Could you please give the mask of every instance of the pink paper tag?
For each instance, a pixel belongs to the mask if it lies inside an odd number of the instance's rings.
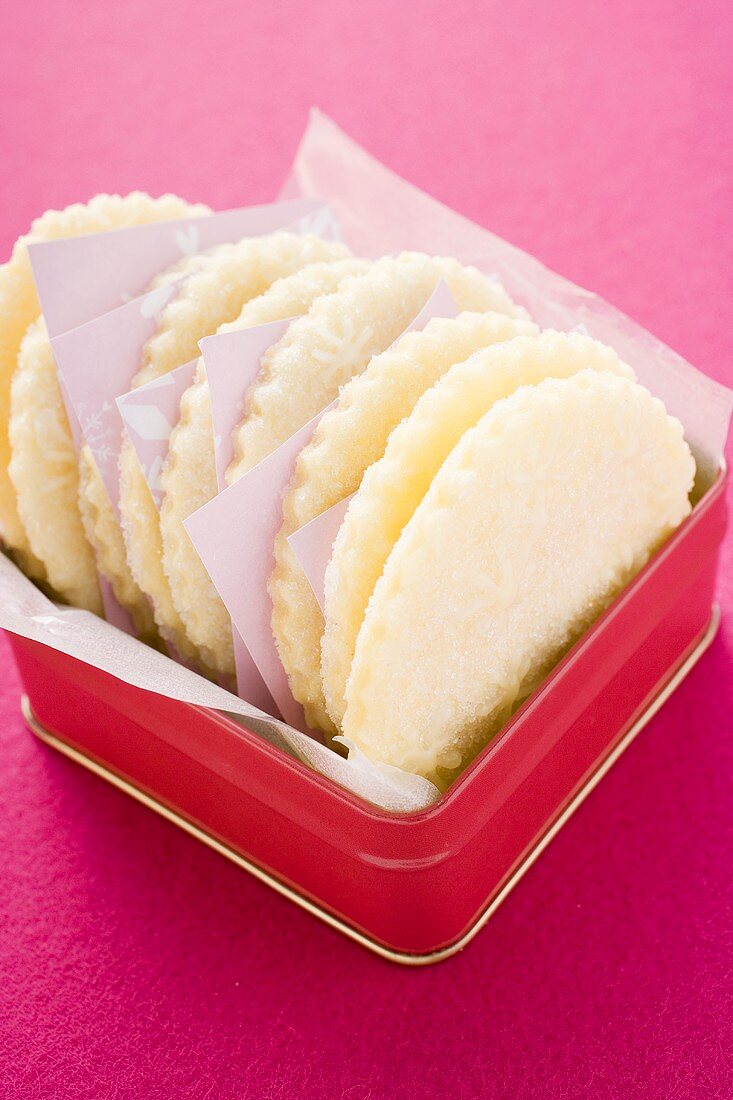
[[[232,434],[241,419],[244,395],[258,373],[262,355],[283,336],[290,322],[286,319],[243,330],[207,337],[200,342],[206,370],[211,405],[218,487],[221,492],[225,487],[225,473],[233,457]],[[238,693],[246,700],[256,702],[251,695],[255,684],[260,695],[265,691],[270,705],[256,704],[272,713],[279,709],[271,696],[239,630],[234,624],[232,628]]]
[[[183,522],[186,529],[283,718],[296,729],[307,730],[301,706],[293,699],[286,675],[278,655],[271,628],[271,605],[267,585],[273,569],[273,544],[282,522],[282,498],[291,479],[295,460],[312,435],[321,417],[334,406],[332,402],[258,465]],[[238,417],[232,415],[236,394],[234,380],[246,350],[249,356],[247,372],[240,373],[240,400],[259,363],[256,353],[262,354],[268,346],[265,330],[275,326],[212,336],[201,342],[208,374],[209,362],[214,368],[209,378],[210,394],[221,410],[217,435],[230,436]],[[323,576],[333,540],[333,531],[328,532],[327,518],[317,517],[317,529],[309,544],[309,566],[322,595]],[[422,328],[435,316],[456,316],[456,305],[443,279],[405,332]],[[221,401],[215,395],[222,379],[227,378]],[[211,354],[219,347],[215,366]]]
[[[237,695],[262,711],[275,717],[282,717],[280,712],[263,678],[241,636],[237,628],[232,626],[232,635],[236,673]]]
[[[120,605],[113,592],[110,582],[104,577],[100,575],[98,579],[105,620],[128,634],[135,636],[136,632],[130,615],[127,610]]]
[[[282,338],[292,319],[284,319],[242,330],[208,337],[199,342],[206,369],[212,412],[218,486],[221,491],[226,484],[224,475],[233,457],[232,434],[242,417],[244,395],[258,374],[262,355]]]
[[[130,440],[134,448],[157,508],[162,502],[160,478],[163,463],[167,454],[170,435],[178,420],[181,397],[193,381],[197,360],[193,360],[147,384],[116,398],[116,404]]]
[[[117,398],[116,403],[144,473],[154,501],[158,509],[162,501],[160,474],[167,453],[170,434],[178,420],[181,397],[192,382],[196,371],[197,360],[193,360],[159,379]],[[275,713],[274,702],[258,670],[237,631],[233,628],[233,636],[238,694],[267,713]]]
[[[324,581],[326,569],[331,556],[333,545],[349,504],[354,494],[351,494],[322,513],[290,536],[287,540],[307,578],[322,611],[325,606]]]
[[[57,371],[59,387],[66,411],[75,451],[78,453],[84,441],[81,426],[63,378]]]
[[[51,344],[64,391],[80,424],[83,436],[90,448],[114,507],[118,507],[118,475],[117,464],[121,435],[121,421],[115,406],[116,395],[127,392],[131,380],[139,367],[141,348],[156,331],[156,315],[176,292],[177,284],[173,283],[157,289],[79,327],[53,338]]]
[[[313,232],[328,239],[339,239],[339,231],[329,209],[318,199],[303,198],[234,210],[208,216],[156,223],[101,233],[37,243],[29,245],[29,256],[49,335],[53,337],[85,323],[141,294],[156,275],[185,257],[218,245],[250,236],[257,236],[288,227],[297,233]]]
[[[184,525],[229,613],[285,721],[297,729],[307,731],[302,709],[290,692],[288,681],[277,652],[271,629],[271,606],[267,586],[273,567],[273,545],[282,521],[282,495],[289,482],[296,457],[309,440],[323,412],[319,414],[239,480],[189,517]]]

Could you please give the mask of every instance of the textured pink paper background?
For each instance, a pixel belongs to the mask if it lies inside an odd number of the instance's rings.
[[[433,971],[400,971],[361,952],[168,826],[32,741],[17,715],[18,682],[5,646],[0,715],[0,1096],[98,1098],[385,1097],[729,1097],[733,1092],[731,1004],[733,800],[733,585],[730,548],[725,549],[720,588],[724,627],[711,652],[558,838],[467,953]],[[618,305],[715,377],[733,384],[731,293],[731,12],[725,3],[489,3],[355,4],[220,4],[212,11],[193,4],[55,5],[17,5],[0,46],[4,98],[0,121],[0,245],[4,254],[35,213],[109,189],[177,190],[219,208],[271,199],[288,166],[310,102],[319,105],[379,157],[429,191]]]

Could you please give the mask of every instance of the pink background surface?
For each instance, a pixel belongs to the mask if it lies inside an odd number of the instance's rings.
[[[440,968],[400,971],[352,946],[167,825],[31,740],[18,717],[16,675],[4,644],[0,711],[0,1094],[4,1097],[423,1097],[729,1097],[733,1092],[731,1002],[733,799],[733,582],[729,545],[721,571],[722,630],[710,653],[558,838],[470,950]],[[215,15],[195,4],[80,5],[18,4],[0,44],[0,207],[2,253],[36,213],[106,190],[174,190],[219,208],[271,199],[284,174],[313,102],[400,173],[624,309],[713,376],[733,384],[731,352],[731,11],[722,3],[504,4],[219,3]]]

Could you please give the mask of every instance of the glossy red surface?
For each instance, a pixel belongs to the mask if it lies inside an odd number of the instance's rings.
[[[725,530],[725,478],[721,475],[683,526],[439,802],[423,813],[397,816],[377,810],[309,770],[223,716],[145,692],[53,650],[16,638],[12,644],[35,714],[43,725],[318,903],[391,949],[423,955],[457,942],[636,719],[704,631],[710,617],[718,548]]]

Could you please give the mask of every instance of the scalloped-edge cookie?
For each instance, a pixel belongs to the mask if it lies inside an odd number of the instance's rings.
[[[78,506],[78,458],[57,377],[55,361],[43,318],[38,318],[29,328],[22,342],[12,383],[9,435],[11,447],[10,475],[17,497],[17,509],[32,551],[43,566],[48,584],[65,602],[101,615],[103,610],[94,555],[85,533]]]
[[[288,536],[358,489],[365,470],[382,456],[390,432],[412,409],[419,397],[455,363],[462,361],[478,349],[519,336],[539,332],[536,325],[501,313],[463,313],[454,319],[434,317],[421,332],[406,332],[391,348],[373,358],[365,370],[343,386],[337,404],[320,420],[312,439],[299,456],[283,504],[283,523],[275,543],[275,568],[268,586],[273,603],[272,628],[293,695],[302,705],[308,722],[329,732],[336,732],[326,710],[321,681],[320,655],[324,616],[308,581],[288,543]]]
[[[508,716],[688,514],[695,465],[680,424],[644,388],[618,375],[584,370],[573,377],[521,388],[496,404],[460,441],[445,461],[393,549],[373,593],[360,630],[347,687],[343,733],[373,761],[393,765],[445,786],[501,728]]]
[[[548,377],[566,377],[588,367],[633,376],[632,370],[620,361],[615,351],[585,335],[560,333],[549,329],[538,336],[521,337],[479,351],[446,372],[433,387],[421,396],[409,417],[393,430],[383,456],[367,470],[358,492],[350,503],[338,534],[325,577],[325,626],[322,642],[322,681],[328,712],[337,727],[343,718],[345,704],[344,691],[354,652],[356,638],[370,597],[396,539],[429,487],[440,466],[465,431],[474,425],[497,400],[507,396],[520,386],[534,384]]]
[[[367,273],[347,279],[335,293],[318,298],[306,315],[291,325],[283,338],[263,358],[260,374],[246,395],[243,419],[234,435],[234,458],[226,475],[230,485],[334,400],[340,387],[365,368],[372,356],[386,350],[416,316],[442,277],[447,283],[459,310],[494,311],[514,316],[527,316],[523,310],[512,302],[501,284],[451,258],[430,257],[422,253],[406,252],[395,258],[385,257],[375,262]]]

